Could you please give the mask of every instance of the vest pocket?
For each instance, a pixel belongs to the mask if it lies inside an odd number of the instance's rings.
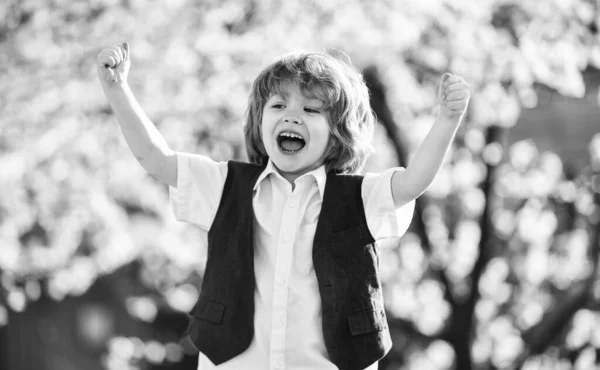
[[[197,319],[204,319],[217,324],[221,323],[223,318],[226,306],[218,302],[204,298],[199,298],[197,302],[191,312],[190,315]]]
[[[387,324],[384,311],[379,309],[372,310],[348,316],[348,320],[350,331],[353,336],[375,332],[378,332],[387,329]]]

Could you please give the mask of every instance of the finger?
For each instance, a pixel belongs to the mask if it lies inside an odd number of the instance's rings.
[[[113,62],[108,56],[102,53],[100,53],[97,58],[97,62],[98,66],[103,68],[107,68],[111,67],[111,63]]]
[[[442,84],[446,82],[446,80],[452,76],[452,74],[448,72],[445,72],[441,77],[441,82]]]
[[[125,58],[126,60],[129,59],[129,44],[127,42],[123,42],[123,47],[125,51]]]
[[[109,55],[105,55],[101,60],[102,67],[103,67],[106,69],[115,68],[117,64],[117,63],[114,57]]]
[[[463,81],[463,78],[459,76],[455,75],[450,75],[450,76],[446,78],[444,82],[448,85],[451,84],[458,82]]]
[[[466,83],[462,82],[458,82],[450,84],[449,85],[445,87],[445,92],[448,93],[455,91],[468,91],[469,89],[468,85]]]
[[[113,49],[107,49],[104,55],[106,59],[108,62],[105,66],[105,68],[117,68],[120,63],[122,62],[122,58],[121,57],[117,51]]]
[[[454,101],[462,100],[466,98],[467,94],[463,91],[453,91],[455,92],[451,92],[446,95],[446,100],[447,102]]]
[[[119,45],[115,45],[115,46],[113,49],[117,56],[118,56],[119,60],[119,61],[123,61],[125,58],[125,53],[121,46]]]
[[[128,59],[128,50],[127,52],[128,46],[126,49],[125,44],[127,43],[122,43],[117,46],[119,51],[121,55],[122,61],[124,61]]]
[[[463,81],[459,76],[458,78],[460,79],[455,79],[456,76],[453,76],[447,80],[444,85],[444,88],[447,92],[447,89],[451,87],[454,89],[462,83]]]
[[[117,65],[121,63],[123,60],[122,52],[117,48],[112,48],[107,51],[107,54],[113,57],[117,63]]]

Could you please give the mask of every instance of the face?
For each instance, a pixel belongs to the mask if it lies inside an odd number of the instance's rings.
[[[317,168],[323,164],[325,154],[330,138],[330,132],[328,120],[323,101],[316,98],[304,96],[296,84],[288,84],[281,89],[283,93],[272,95],[268,100],[263,109],[261,132],[262,139],[267,153],[283,177],[292,182],[300,176]]]

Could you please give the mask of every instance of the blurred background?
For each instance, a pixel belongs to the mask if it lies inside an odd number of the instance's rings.
[[[3,0],[0,7],[0,370],[195,369],[198,355],[182,337],[189,311],[197,298],[206,256],[200,230],[176,221],[169,206],[167,188],[144,172],[128,149],[96,78],[95,57],[102,47],[125,41],[130,43],[132,63],[129,80],[135,95],[173,149],[204,154],[216,160],[245,159],[242,125],[250,84],[259,71],[277,56],[296,49],[342,49],[363,72],[371,90],[372,104],[379,119],[375,141],[376,153],[370,159],[365,171],[379,171],[406,163],[433,123],[439,77],[446,71],[463,76],[471,86],[472,97],[468,113],[435,184],[418,200],[411,228],[402,239],[384,246],[381,273],[394,347],[380,363],[381,370],[420,369],[600,369],[600,207],[600,7],[596,0],[309,0],[297,1],[251,0],[111,0],[67,1]]]

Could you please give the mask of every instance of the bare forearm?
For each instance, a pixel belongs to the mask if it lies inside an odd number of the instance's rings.
[[[450,119],[439,115],[429,132],[408,164],[406,171],[406,178],[410,180],[412,190],[414,197],[418,196],[426,190],[432,183],[442,166],[449,148],[454,138],[460,123],[461,118],[454,118]]]
[[[399,208],[421,195],[431,185],[442,166],[449,148],[456,134],[458,128],[467,108],[470,97],[469,87],[462,77],[445,73],[441,78],[438,93],[438,100],[440,104],[440,110],[437,118],[429,132],[410,161],[405,171],[395,171],[391,183],[395,206]]]
[[[116,117],[123,134],[130,149],[136,158],[140,163],[148,172],[152,173],[161,165],[163,160],[171,151],[163,137],[141,108],[127,83],[122,84],[103,89],[105,94]]]

